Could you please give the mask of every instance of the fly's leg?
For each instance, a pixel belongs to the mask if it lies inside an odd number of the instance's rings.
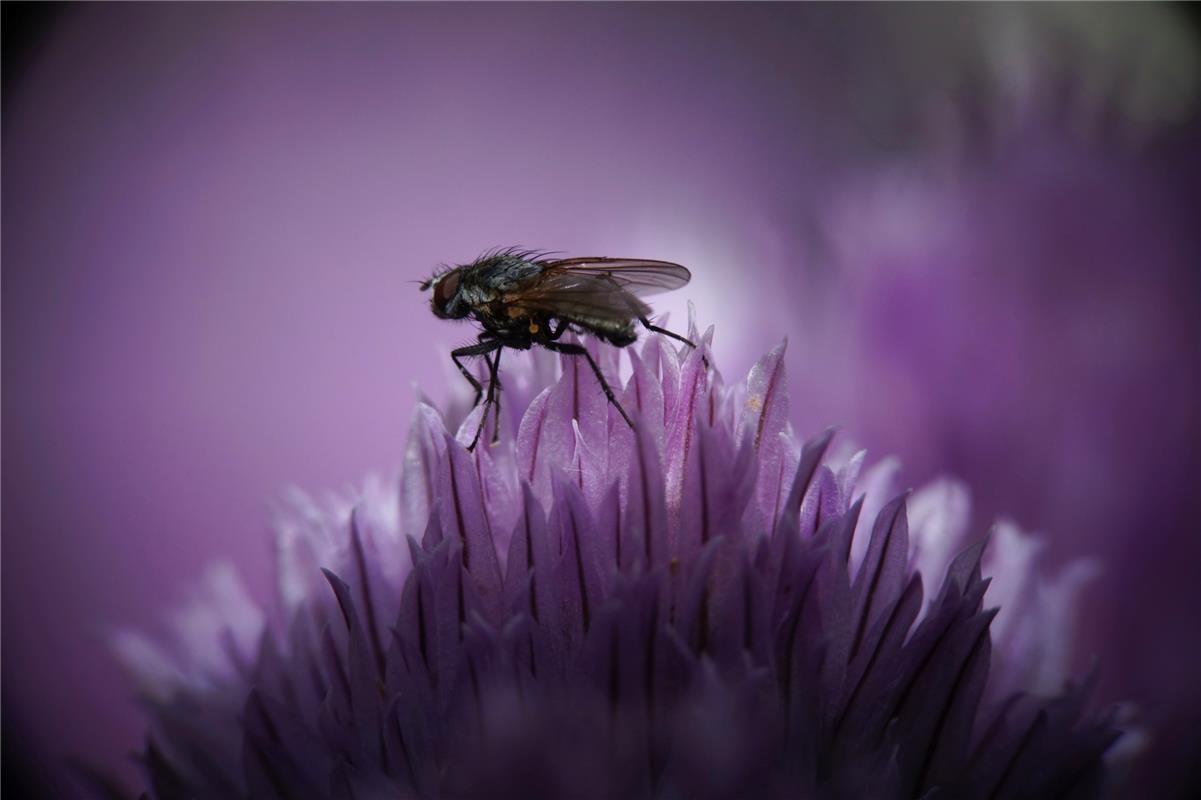
[[[690,339],[661,327],[654,325],[647,317],[639,316],[638,318],[644,327],[653,332],[664,335],[681,342],[691,348],[695,349],[696,345]]]
[[[655,333],[661,334],[681,342],[691,348],[695,349],[697,345],[689,339],[683,336],[651,323],[649,319],[640,315],[638,319],[645,328]],[[701,356],[706,370],[709,366],[709,362],[707,356]]]
[[[608,401],[615,406],[630,428],[634,429],[634,424],[622,407],[615,396],[598,366],[587,349],[577,344],[552,341],[543,344],[548,349],[566,355],[581,356],[585,357],[601,386]]]
[[[494,411],[494,432],[491,440],[494,445],[499,439],[500,410],[499,395],[501,390],[498,375],[500,356],[503,351],[503,341],[488,342],[495,345],[494,349],[496,354],[494,359],[488,358],[488,353],[483,354],[489,373],[487,393],[484,398],[484,406],[476,432],[467,450],[471,453],[480,440],[490,410]]]
[[[476,396],[473,408],[479,405],[483,392],[482,385],[465,367],[459,358],[484,356],[489,368],[490,378],[486,405],[481,416],[480,424],[472,441],[468,448],[469,452],[474,450],[486,421],[488,412],[487,404],[491,403],[496,389],[496,369],[492,360],[487,357],[493,352],[497,352],[496,364],[499,364],[499,352],[504,346],[502,342],[497,340],[480,341],[480,343],[459,348],[452,351],[451,357],[460,371],[475,389]]]
[[[473,404],[473,408],[480,403],[483,393],[483,387],[479,381],[465,366],[459,359],[463,358],[487,355],[503,346],[499,341],[492,340],[478,342],[478,344],[461,347],[451,351],[451,358],[460,372],[473,388],[475,392],[475,398]]]
[[[490,372],[489,392],[490,400],[485,402],[492,402],[494,417],[494,428],[491,443],[496,444],[499,440],[500,411],[501,413],[500,398],[502,387],[499,381],[499,364],[501,355],[503,351],[503,347],[496,350],[494,361],[489,364]],[[481,427],[483,424],[483,417],[481,417]],[[479,435],[477,432],[477,440]]]

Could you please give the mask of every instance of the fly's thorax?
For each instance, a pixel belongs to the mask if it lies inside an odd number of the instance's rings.
[[[478,308],[492,303],[499,299],[499,295],[496,290],[473,282],[469,282],[465,281],[459,290],[463,301],[468,305],[474,308]]]

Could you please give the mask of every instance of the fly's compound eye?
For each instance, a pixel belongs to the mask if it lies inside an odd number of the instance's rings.
[[[458,269],[447,273],[436,282],[432,299],[432,306],[437,314],[448,316],[451,309],[449,307],[457,294],[460,281],[460,274]]]

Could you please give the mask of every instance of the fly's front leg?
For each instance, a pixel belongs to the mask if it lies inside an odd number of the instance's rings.
[[[479,442],[490,410],[494,411],[494,430],[492,440],[494,444],[499,438],[499,396],[501,389],[498,377],[500,356],[503,351],[504,343],[499,340],[486,342],[496,354],[494,359],[488,357],[487,350],[483,354],[489,371],[488,386],[487,392],[484,398],[484,405],[475,434],[467,449],[470,453]]]
[[[548,349],[562,354],[585,357],[601,386],[608,401],[615,406],[630,428],[634,429],[634,424],[618,401],[597,364],[585,347],[577,344],[551,341],[543,345]]]
[[[490,363],[489,402],[493,404],[494,420],[494,428],[491,443],[496,444],[499,440],[500,410],[500,398],[502,387],[499,381],[499,364],[501,355],[503,351],[503,347],[496,350],[494,361]],[[480,425],[484,423],[482,417]]]
[[[481,383],[466,367],[459,359],[468,357],[485,356],[502,347],[501,342],[494,340],[489,340],[455,349],[451,353],[452,360],[458,369],[475,391],[475,398],[473,404],[473,408],[480,403],[483,393],[483,388]]]

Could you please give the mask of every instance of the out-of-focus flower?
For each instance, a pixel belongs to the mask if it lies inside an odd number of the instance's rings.
[[[1194,610],[1201,601],[1201,539],[1196,536],[1201,468],[1201,329],[1197,289],[1201,247],[1194,225],[1201,206],[1197,116],[1184,135],[1165,132],[1134,151],[1095,139],[1086,144],[1055,120],[1033,118],[999,136],[978,159],[917,164],[848,181],[831,197],[824,225],[826,262],[838,280],[795,285],[781,297],[805,297],[790,365],[822,377],[822,389],[808,405],[808,425],[837,416],[871,450],[902,454],[908,474],[922,480],[947,470],[971,484],[978,523],[1003,513],[1047,533],[1044,557],[1054,563],[1085,550],[1099,558],[1105,570],[1086,590],[1091,614],[1080,618],[1074,633],[1079,651],[1098,655],[1103,665],[1098,697],[1136,701],[1153,744],[1136,777],[1140,793],[1150,797],[1197,794],[1197,777],[1186,754],[1201,748],[1196,720],[1201,716],[1201,653]]]
[[[506,383],[507,416],[498,445],[466,452],[481,412],[467,413],[453,436],[432,406],[419,404],[399,481],[373,484],[361,497],[319,504],[299,498],[279,533],[280,605],[272,617],[252,610],[226,571],[212,573],[212,593],[179,619],[188,622],[176,656],[136,634],[121,637],[119,652],[145,682],[152,717],[146,761],[153,797],[871,797],[1092,797],[1103,788],[1105,750],[1117,735],[1108,720],[1083,712],[1087,684],[1044,695],[1047,672],[1063,668],[1059,654],[1039,645],[1063,637],[1062,614],[1045,613],[1046,585],[1032,568],[1032,539],[1002,527],[990,547],[996,582],[982,576],[986,540],[968,541],[966,491],[946,480],[913,495],[888,495],[894,469],[886,462],[859,475],[865,456],[828,454],[829,432],[802,444],[791,431],[781,345],[732,387],[693,350],[682,355],[653,337],[631,357],[621,402],[639,420],[636,432],[625,426],[586,367],[567,359],[559,378],[541,366]],[[619,375],[615,350],[594,351],[607,373]],[[1000,591],[1006,603],[999,616],[988,593]],[[1061,605],[1069,609],[1071,581],[1065,581]]]

